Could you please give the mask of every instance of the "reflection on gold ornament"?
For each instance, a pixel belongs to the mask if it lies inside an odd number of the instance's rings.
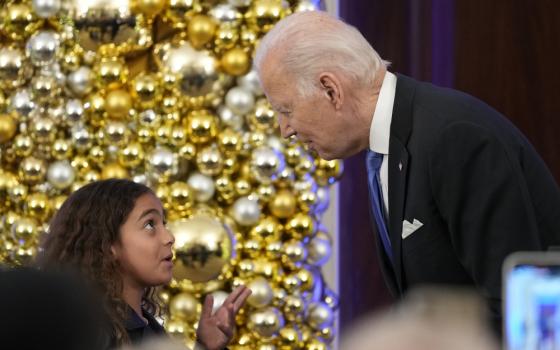
[[[163,10],[165,6],[166,0],[131,0],[131,8],[134,13],[144,14],[143,15],[148,18],[152,18]]]
[[[296,206],[296,199],[294,195],[290,191],[286,190],[282,190],[277,193],[271,200],[269,204],[269,208],[273,215],[282,218],[288,218],[295,214]]]
[[[276,22],[284,16],[284,10],[282,6],[282,2],[279,0],[255,0],[250,9],[245,16],[247,22],[252,28],[257,30],[262,33],[268,32]]]
[[[64,8],[69,18],[73,20],[75,28],[77,32],[76,36],[79,43],[84,49],[100,53],[105,55],[126,54],[141,49],[147,48],[151,43],[151,37],[146,30],[141,30],[143,24],[139,18],[132,13],[129,0],[107,2],[102,0],[96,0],[84,2],[79,0],[66,1]],[[149,6],[145,6],[149,12],[151,3],[161,2],[161,0],[138,0]]]
[[[201,11],[201,7],[198,0],[169,0],[168,6],[164,16],[164,20],[170,21],[173,27],[181,29],[185,27],[188,23],[187,19],[191,18],[193,14]]]
[[[169,224],[169,230],[175,235],[175,264],[173,270],[174,277],[179,280],[187,279],[193,282],[206,282],[214,279],[218,277],[229,262],[232,256],[233,248],[233,244],[231,235],[227,228],[219,221],[211,217],[203,215],[199,215],[188,219],[175,221]]]
[[[128,174],[127,170],[117,163],[112,163],[108,164],[103,167],[101,175],[102,179],[119,178],[128,178]]]
[[[25,3],[18,3],[10,2],[4,12],[2,12],[3,19],[3,24],[0,30],[12,40],[22,40],[32,34],[41,24],[37,19],[31,7]]]

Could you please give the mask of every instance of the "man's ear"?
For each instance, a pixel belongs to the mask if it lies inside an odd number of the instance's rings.
[[[344,97],[342,89],[341,81],[337,77],[337,76],[329,72],[325,72],[320,74],[319,79],[320,87],[323,92],[330,102],[336,109],[340,109],[342,105]]]

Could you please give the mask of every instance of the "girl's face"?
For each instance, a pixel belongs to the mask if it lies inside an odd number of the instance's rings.
[[[172,277],[172,248],[174,241],[174,237],[167,229],[162,205],[159,199],[151,193],[146,193],[138,198],[133,209],[120,229],[120,240],[112,245],[112,250],[119,262],[125,284],[141,287],[150,287],[168,283]]]

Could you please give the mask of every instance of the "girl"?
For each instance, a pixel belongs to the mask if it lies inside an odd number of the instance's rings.
[[[114,347],[129,343],[136,344],[151,336],[163,334],[164,330],[154,317],[160,315],[162,308],[154,287],[170,282],[172,275],[172,248],[175,237],[166,229],[165,215],[161,202],[148,187],[128,180],[111,179],[91,183],[79,189],[68,197],[51,221],[48,234],[44,237],[38,258],[39,267],[69,266],[77,269],[97,287],[102,296],[104,309],[108,319],[108,336],[107,347]],[[197,342],[208,350],[223,349],[233,336],[234,318],[251,292],[248,288],[241,286],[232,293],[215,313],[211,313],[213,301],[210,296],[205,299],[197,333]]]

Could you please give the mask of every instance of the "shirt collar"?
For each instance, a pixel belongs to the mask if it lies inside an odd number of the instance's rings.
[[[390,130],[397,80],[395,75],[387,70],[384,78],[376,105],[370,129],[370,135],[369,146],[372,151],[386,155],[389,155],[389,148]]]

